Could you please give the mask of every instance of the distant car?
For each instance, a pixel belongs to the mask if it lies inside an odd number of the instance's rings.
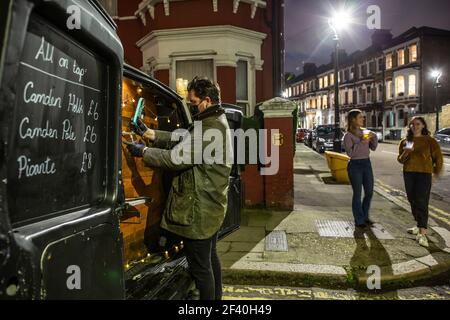
[[[332,151],[334,148],[334,142],[333,144],[335,129],[334,125],[322,125],[317,127],[313,130],[312,139],[312,148],[316,151],[320,153],[324,153],[326,151]],[[345,133],[341,128],[341,151],[345,151],[343,145],[343,137]]]
[[[446,129],[442,129],[436,133],[435,134],[434,136],[437,141],[439,144],[443,153],[450,154],[450,128],[444,128]]]
[[[307,129],[299,128],[298,128],[296,134],[296,142],[299,143],[304,141],[305,136]]]
[[[383,142],[383,134],[382,129],[378,128],[366,128],[369,130],[373,132],[377,135],[377,138],[379,142]]]

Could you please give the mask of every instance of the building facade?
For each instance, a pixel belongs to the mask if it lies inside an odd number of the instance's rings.
[[[447,80],[450,70],[448,59],[450,52],[450,31],[426,27],[412,28],[394,39],[389,30],[376,30],[372,37],[372,45],[363,51],[358,51],[348,56],[342,52],[339,56],[339,91],[340,123],[343,128],[346,124],[346,113],[353,108],[361,109],[365,114],[367,127],[382,129],[386,137],[391,130],[403,131],[412,115],[432,113],[436,111],[436,107],[447,104],[450,100],[450,85]],[[334,124],[334,62],[318,67],[309,64],[303,68],[307,71],[293,80],[289,85],[285,94],[299,105],[300,124],[305,128],[312,128],[317,125]],[[442,86],[436,92],[431,72],[438,69],[444,75],[441,80]]]
[[[126,62],[153,76],[174,89],[181,83],[185,84],[195,76],[205,76],[219,83],[222,93],[222,101],[242,106],[246,115],[252,115],[256,104],[281,95],[283,91],[282,82],[284,72],[283,61],[284,51],[283,28],[284,22],[283,1],[266,0],[128,0],[103,0],[102,3],[113,17],[118,26],[118,32],[124,46]]]

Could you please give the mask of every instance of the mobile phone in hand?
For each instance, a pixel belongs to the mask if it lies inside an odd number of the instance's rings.
[[[406,141],[406,143],[404,149],[411,149],[409,150],[413,149],[414,143],[413,141],[409,142],[411,141]]]

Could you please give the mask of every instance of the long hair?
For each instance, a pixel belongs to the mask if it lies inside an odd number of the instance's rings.
[[[352,134],[356,134],[356,129],[358,129],[354,124],[355,121],[358,116],[358,115],[362,114],[362,111],[358,109],[354,109],[350,111],[349,112],[347,116],[347,132],[351,132]]]
[[[429,135],[430,135],[430,130],[429,132],[427,124],[424,118],[419,116],[414,116],[410,121],[408,126],[407,137],[407,141],[412,142],[414,137],[414,133],[412,129],[412,127],[413,121],[417,120],[421,122],[424,126],[423,130],[422,131],[422,135],[426,136]]]

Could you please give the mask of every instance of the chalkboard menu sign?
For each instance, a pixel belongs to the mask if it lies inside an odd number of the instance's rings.
[[[106,162],[107,136],[106,132],[107,110],[106,94],[107,82],[107,65],[98,57],[40,18],[33,15],[30,21],[20,62],[16,88],[16,97],[9,141],[8,172],[8,193],[10,216],[13,223],[22,222],[73,209],[100,203],[105,198],[106,182]]]

